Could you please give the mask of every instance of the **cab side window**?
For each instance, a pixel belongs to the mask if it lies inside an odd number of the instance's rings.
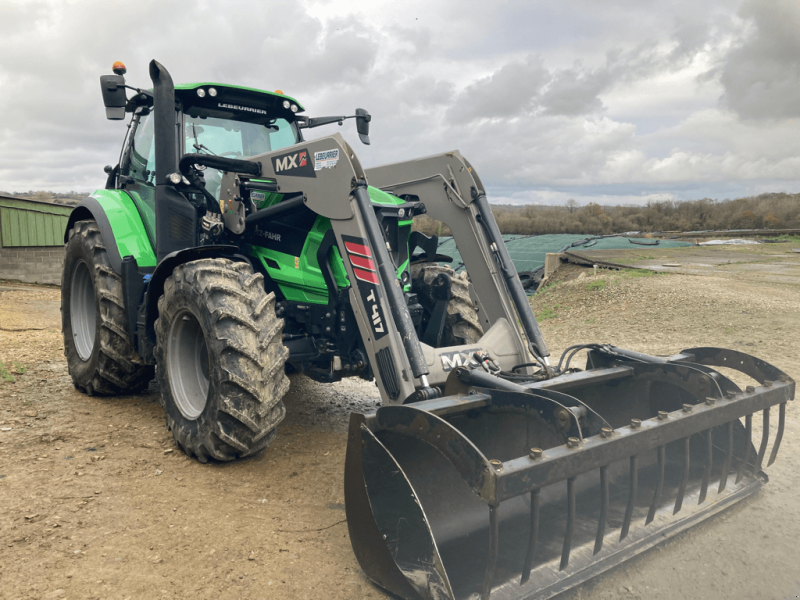
[[[141,117],[135,132],[129,153],[130,159],[127,175],[133,178],[135,182],[150,185],[155,185],[155,156],[153,115],[151,113]]]

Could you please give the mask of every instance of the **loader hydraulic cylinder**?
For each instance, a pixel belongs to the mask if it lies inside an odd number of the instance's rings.
[[[305,206],[303,202],[303,197],[297,197],[257,211],[246,217],[246,223],[248,227],[255,227],[261,224],[266,224],[278,217],[301,209]]]
[[[535,349],[534,355],[543,359],[550,355],[537,323],[513,263],[509,255],[501,234],[487,201],[486,195],[482,192],[478,192],[474,202],[478,209],[483,226],[493,250],[496,254],[501,270],[506,281],[506,285],[528,339]]]

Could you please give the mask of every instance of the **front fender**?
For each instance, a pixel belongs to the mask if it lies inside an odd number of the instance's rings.
[[[113,269],[118,273],[122,274],[122,258],[129,255],[135,256],[139,268],[156,267],[156,257],[139,213],[130,196],[124,190],[98,190],[78,205],[71,213],[64,234],[64,243],[68,242],[70,231],[76,222],[93,218],[98,224]]]
[[[207,258],[226,258],[234,261],[245,262],[253,266],[248,258],[240,254],[240,248],[230,245],[211,245],[207,246],[189,248],[171,253],[164,258],[150,277],[146,295],[146,309],[148,330],[152,329],[153,324],[158,315],[158,300],[163,293],[165,280],[169,277],[176,266],[192,261]]]

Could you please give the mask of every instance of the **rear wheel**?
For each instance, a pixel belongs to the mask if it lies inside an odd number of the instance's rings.
[[[153,367],[144,365],[131,343],[127,327],[127,320],[123,298],[121,278],[111,266],[101,233],[94,219],[76,222],[70,233],[66,249],[61,288],[62,302],[61,306],[65,353],[70,374],[76,388],[88,394],[109,395],[141,391],[153,378]]]
[[[206,259],[179,265],[165,282],[164,293],[158,303],[159,317],[155,323],[157,374],[168,425],[177,443],[187,454],[205,463],[211,458],[224,461],[252,455],[266,447],[275,436],[277,426],[286,414],[281,399],[289,389],[289,381],[285,374],[285,362],[289,352],[282,344],[283,321],[275,316],[275,295],[264,292],[263,275],[253,273],[249,265],[224,259]]]
[[[441,347],[470,344],[477,342],[484,334],[477,313],[476,306],[469,293],[469,283],[466,277],[466,273],[457,273],[450,267],[433,263],[418,263],[411,266],[412,282],[412,291],[419,293],[419,300],[425,311],[424,324],[434,310],[434,300],[430,298],[430,294],[425,293],[437,277],[443,274],[449,277],[451,281],[451,297],[447,306],[447,317],[442,335]]]

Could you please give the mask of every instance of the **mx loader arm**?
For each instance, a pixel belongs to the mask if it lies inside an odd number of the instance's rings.
[[[471,362],[476,351],[484,352],[503,370],[537,359],[546,374],[546,348],[520,282],[487,203],[481,182],[467,162],[456,152],[364,171],[353,150],[338,133],[251,158],[260,165],[260,180],[271,182],[282,194],[302,193],[302,197],[246,216],[240,191],[246,176],[229,173],[223,178],[221,199],[227,228],[237,234],[258,224],[268,229],[270,217],[291,209],[290,202],[330,219],[336,242],[351,284],[349,294],[358,327],[384,402],[394,403],[437,397],[454,367]],[[396,277],[397,268],[387,250],[388,244],[367,192],[367,182],[416,203],[418,210],[449,223],[467,267],[471,290],[485,334],[476,344],[434,348],[419,341],[408,310],[407,301]],[[520,319],[529,345],[514,325]]]
[[[250,160],[260,164],[261,180],[274,182],[275,190],[287,195],[302,193],[302,198],[284,202],[244,218],[245,210],[239,191],[245,176],[229,173],[223,177],[221,201],[227,209],[224,217],[229,228],[236,233],[252,226],[264,227],[268,232],[270,215],[293,208],[287,204],[294,202],[296,207],[304,206],[317,214],[330,219],[335,243],[343,260],[350,286],[348,294],[361,338],[383,399],[389,402],[401,402],[419,391],[426,397],[435,397],[437,391],[430,386],[427,377],[429,370],[396,275],[397,269],[390,256],[368,194],[365,173],[353,150],[339,133],[254,157]],[[320,263],[322,269],[327,268],[328,253]],[[336,286],[331,276],[329,286]]]

